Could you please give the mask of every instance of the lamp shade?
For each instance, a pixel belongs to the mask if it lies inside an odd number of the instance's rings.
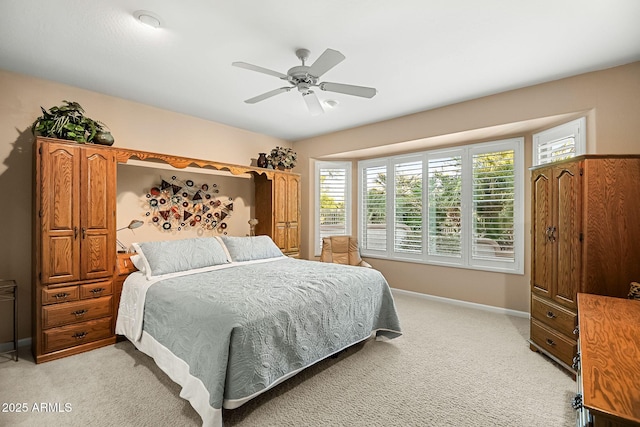
[[[127,226],[117,229],[117,231],[120,231],[128,228],[129,229],[133,229],[131,230],[141,227],[144,223],[145,222],[138,220],[132,220]]]

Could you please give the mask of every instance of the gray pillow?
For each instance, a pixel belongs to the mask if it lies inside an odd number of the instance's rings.
[[[144,264],[147,279],[166,274],[230,263],[230,261],[225,250],[221,244],[214,236],[210,238],[195,238],[179,240],[158,241],[134,243],[133,246]]]
[[[224,243],[230,255],[232,261],[237,262],[281,257],[285,256],[269,236],[257,236],[239,237],[221,236],[220,238]]]

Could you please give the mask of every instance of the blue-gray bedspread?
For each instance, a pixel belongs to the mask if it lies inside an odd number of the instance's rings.
[[[399,322],[389,287],[383,275],[374,269],[283,258],[277,261],[237,266],[224,269],[162,280],[149,288],[146,297],[143,329],[152,337],[189,365],[191,374],[201,380],[209,392],[211,407],[221,408],[225,399],[242,399],[262,391],[287,374],[308,366],[344,348],[369,337],[373,331],[393,339],[401,334]]]

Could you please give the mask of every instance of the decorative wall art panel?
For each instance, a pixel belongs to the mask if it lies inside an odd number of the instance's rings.
[[[189,179],[183,181],[172,175],[171,180],[166,180],[161,177],[161,183],[150,188],[146,196],[146,216],[149,217],[149,222],[155,225],[162,231],[173,232],[196,228],[199,234],[205,231],[212,231],[221,234],[227,234],[228,222],[233,211],[233,197],[218,197],[220,191],[216,183],[208,184],[209,183],[196,184],[193,180]]]

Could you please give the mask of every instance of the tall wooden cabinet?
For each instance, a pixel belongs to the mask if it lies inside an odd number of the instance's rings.
[[[286,172],[276,172],[271,180],[263,175],[255,175],[255,217],[259,221],[256,227],[256,234],[269,235],[286,256],[298,257],[300,250],[300,175]]]
[[[630,282],[640,280],[640,222],[636,219],[640,211],[640,156],[593,156],[578,156],[568,161],[532,168],[532,231],[531,322],[530,341],[532,350],[543,352],[574,373],[573,360],[577,352],[577,307],[576,300],[578,292],[624,297],[628,291]]]
[[[38,137],[35,144],[35,181],[34,198],[35,212],[34,235],[34,296],[33,353],[37,363],[70,355],[115,342],[112,326],[113,305],[112,300],[112,282],[115,260],[116,157],[112,150],[93,145],[83,145]]]

